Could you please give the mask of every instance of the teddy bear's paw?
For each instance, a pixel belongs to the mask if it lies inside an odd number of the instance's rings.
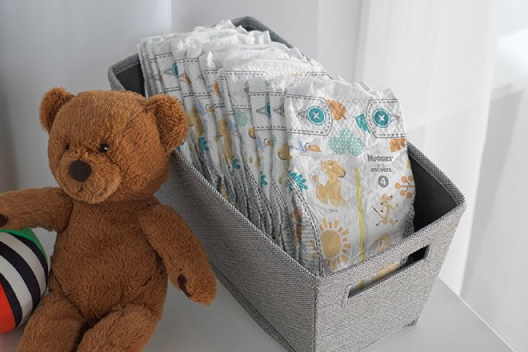
[[[8,218],[6,215],[0,213],[0,227],[3,227],[7,225],[9,219]]]
[[[12,230],[20,230],[25,227],[29,226],[27,222],[28,221],[21,221],[16,218],[14,218],[11,216],[6,215],[6,214],[1,212],[1,208],[0,211],[0,228],[4,228]]]
[[[178,279],[178,285],[188,298],[197,303],[208,306],[212,303],[216,296],[217,288],[215,275],[211,272],[204,275],[194,275],[188,279],[186,276],[180,275]]]
[[[190,297],[190,293],[188,292],[186,287],[187,283],[187,279],[185,276],[181,275],[180,275],[177,280],[177,285],[180,290],[188,297]]]
[[[5,226],[7,225],[9,221],[9,217],[8,215],[9,211],[9,207],[6,205],[10,203],[5,195],[6,194],[2,194],[1,196],[0,194],[0,228]]]
[[[30,212],[25,212],[20,210],[17,202],[12,201],[18,192],[10,192],[0,195],[0,228],[8,228],[12,230],[19,230],[24,227],[28,227],[28,223],[27,219]]]

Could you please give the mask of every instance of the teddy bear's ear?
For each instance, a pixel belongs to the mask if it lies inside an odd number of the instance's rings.
[[[40,106],[40,120],[41,124],[45,130],[49,133],[50,131],[56,116],[61,107],[75,96],[64,89],[59,87],[60,88],[53,88],[44,94],[44,96]]]
[[[186,115],[178,100],[174,97],[166,95],[155,95],[147,101],[147,111],[151,112],[155,115],[162,145],[168,154],[183,142],[187,137],[189,128]]]

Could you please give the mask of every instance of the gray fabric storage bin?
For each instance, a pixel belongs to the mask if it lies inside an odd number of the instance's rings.
[[[171,158],[171,177],[158,194],[161,201],[172,206],[189,223],[207,250],[214,270],[219,280],[263,329],[283,345],[288,351],[303,352],[344,351],[358,351],[405,326],[416,324],[436,279],[465,206],[464,196],[447,177],[413,145],[409,143],[409,152],[417,191],[415,202],[415,233],[386,251],[344,270],[325,277],[316,277],[291,258],[222,197],[180,153],[174,152]],[[130,90],[144,94],[143,81],[138,56],[134,55],[112,66],[109,71],[109,80],[113,89]],[[406,266],[362,291],[349,295],[352,285],[392,263],[409,256]],[[249,29],[267,30],[265,26],[253,19],[247,17],[232,21]],[[285,41],[272,32],[273,40]]]

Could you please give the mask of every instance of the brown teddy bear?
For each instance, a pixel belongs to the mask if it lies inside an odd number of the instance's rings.
[[[58,87],[46,93],[41,104],[40,121],[49,135],[49,161],[51,170],[60,187],[22,190],[0,194],[0,228],[40,227],[58,232],[51,264],[48,293],[28,323],[17,351],[140,351],[146,345],[162,315],[168,279],[192,300],[208,306],[216,296],[216,281],[203,248],[183,219],[168,206],[161,205],[153,195],[168,178],[170,152],[186,138],[188,127],[185,115],[177,100],[168,96],[155,96],[148,100],[134,92],[92,91],[73,95]]]

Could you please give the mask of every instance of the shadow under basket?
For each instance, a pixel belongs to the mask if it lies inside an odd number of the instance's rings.
[[[409,153],[417,191],[415,202],[415,233],[405,238],[403,242],[354,266],[325,277],[314,276],[283,251],[269,238],[223,198],[179,152],[173,152],[171,159],[171,177],[157,195],[162,202],[170,205],[188,222],[207,250],[211,264],[219,280],[262,328],[289,351],[302,352],[341,351],[358,351],[405,326],[414,325],[421,314],[443,263],[453,236],[465,207],[464,197],[452,182],[414,146],[409,143]],[[144,94],[144,82],[137,54],[110,67],[109,79],[112,89],[133,91]],[[402,258],[409,258],[405,266],[379,281],[357,292],[351,291],[355,284]],[[269,30],[265,25],[250,17],[232,20],[250,30]],[[280,36],[270,31],[273,40],[287,44]]]

